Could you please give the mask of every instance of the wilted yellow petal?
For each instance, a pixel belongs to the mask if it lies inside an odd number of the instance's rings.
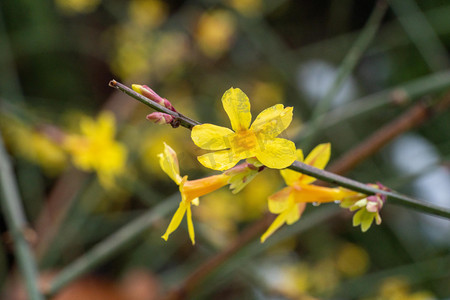
[[[272,213],[277,214],[281,213],[287,209],[290,203],[288,200],[290,195],[292,191],[292,187],[286,187],[268,197],[268,203],[269,211]]]
[[[249,128],[251,122],[250,103],[247,95],[238,88],[231,88],[225,92],[222,98],[222,103],[225,110],[230,120],[232,129],[237,132],[237,131],[246,130]]]
[[[306,164],[320,169],[324,169],[328,162],[330,158],[331,152],[331,147],[330,143],[324,143],[326,144],[321,144],[315,147],[309,154],[305,159],[304,162]],[[307,184],[315,181],[317,179],[316,178],[309,176],[305,175],[300,178],[301,182]]]
[[[187,214],[188,232],[193,245],[195,244],[195,236],[193,224],[192,217],[191,209],[190,205],[187,205]]]
[[[216,170],[221,170],[221,171],[229,169],[236,165],[240,158],[234,154],[232,150],[222,150],[220,151],[208,153],[198,157],[197,158],[202,165],[208,168]]]
[[[268,138],[275,138],[288,127],[292,120],[293,112],[292,114],[293,108],[291,107],[284,108],[283,104],[278,104],[273,106],[266,109],[259,114],[251,126],[251,130],[255,131],[256,134],[261,134]]]
[[[304,174],[288,169],[283,169],[285,170],[280,170],[280,173],[283,178],[285,182],[288,186],[291,186],[300,179],[303,175]],[[303,162],[303,153],[301,149],[297,149],[296,152],[296,160]]]
[[[270,226],[267,230],[261,237],[260,241],[262,242],[260,243],[264,243],[266,239],[270,236],[286,222],[286,214],[284,213],[279,214],[277,217]]]
[[[175,183],[180,184],[182,178],[179,173],[179,166],[177,156],[175,151],[169,146],[165,143],[164,144],[164,152],[159,154],[158,156],[160,160],[160,165],[162,169]]]
[[[166,231],[162,237],[166,242],[168,238],[171,233],[177,229],[181,222],[186,211],[187,205],[183,200],[182,202],[180,202],[179,206],[172,219]]]
[[[270,168],[277,169],[282,169],[287,167],[293,163],[296,158],[295,153],[296,151],[295,144],[291,141],[284,139],[276,138],[272,140],[260,141],[263,144],[260,146],[262,151],[256,155],[257,159],[266,166]]]
[[[225,149],[230,148],[232,139],[235,134],[232,130],[227,128],[211,124],[201,124],[203,125],[198,125],[192,128],[191,137],[194,143],[199,147],[203,149],[210,150],[221,150]]]

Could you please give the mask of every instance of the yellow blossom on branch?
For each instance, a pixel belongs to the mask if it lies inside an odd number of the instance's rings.
[[[211,124],[196,125],[192,130],[191,137],[195,144],[199,147],[206,150],[219,150],[198,157],[199,162],[206,167],[216,170],[226,170],[231,168],[237,164],[240,160],[248,158],[255,157],[264,165],[270,168],[281,169],[291,165],[295,159],[295,144],[291,141],[276,137],[280,134],[288,127],[292,120],[292,107],[284,108],[282,104],[278,104],[266,109],[259,114],[251,126],[251,122],[250,103],[247,95],[237,88],[231,88],[225,92],[222,98],[222,104],[227,114],[230,119],[232,130],[227,128]]]
[[[170,234],[178,228],[185,214],[187,215],[188,232],[193,245],[195,242],[195,237],[191,209],[191,204],[198,206],[199,204],[199,197],[212,192],[228,184],[230,176],[223,174],[215,175],[200,179],[194,180],[187,180],[188,176],[180,177],[179,166],[177,156],[174,150],[166,144],[165,144],[164,152],[158,155],[160,160],[160,165],[163,170],[179,187],[182,198],[178,208],[173,217],[167,229],[162,238],[167,241]]]
[[[314,177],[309,176],[287,169],[279,171],[288,186],[269,197],[269,211],[278,215],[277,217],[261,238],[262,243],[279,228],[286,223],[290,225],[296,222],[301,216],[306,206],[306,203],[324,203],[328,202],[339,201],[356,193],[342,188],[328,188],[310,184],[316,180]],[[314,148],[304,161],[304,163],[317,168],[322,169],[326,166],[330,157],[330,143],[325,144],[321,144]],[[303,161],[303,153],[299,148],[296,153],[298,161]]]
[[[84,171],[96,171],[98,175],[101,184],[106,188],[110,188],[114,187],[116,177],[124,172],[127,153],[125,146],[114,139],[116,129],[114,117],[110,112],[102,112],[96,120],[86,117],[82,118],[80,125],[81,134],[68,135],[64,138],[63,145],[67,152],[71,155],[74,165]]]

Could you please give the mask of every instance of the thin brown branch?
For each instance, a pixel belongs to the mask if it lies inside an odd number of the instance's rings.
[[[213,256],[201,265],[175,289],[170,292],[164,299],[167,300],[174,300],[189,299],[189,293],[200,283],[214,270],[227,260],[230,257],[263,233],[274,220],[274,215],[267,213],[262,219],[250,225],[245,229],[243,233],[234,240],[231,245],[221,252]]]
[[[394,139],[403,133],[419,126],[437,114],[446,110],[450,105],[450,93],[447,93],[444,97],[439,100],[436,104],[432,105],[428,102],[424,101],[420,101],[397,118],[379,129],[366,139],[345,154],[328,168],[328,171],[342,175],[345,174],[366,159],[376,153],[382,148]]]

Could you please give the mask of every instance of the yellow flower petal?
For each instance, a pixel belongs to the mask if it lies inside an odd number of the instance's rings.
[[[235,134],[232,130],[227,128],[211,124],[204,124],[202,125],[198,125],[193,128],[191,133],[191,137],[194,143],[199,147],[203,149],[210,150],[221,150],[225,149],[230,148],[232,138]]]
[[[162,169],[175,183],[180,184],[182,178],[179,173],[179,166],[177,156],[175,151],[169,146],[165,143],[164,144],[164,152],[159,154],[158,156],[160,160],[160,165]]]
[[[283,104],[278,104],[273,106],[266,109],[259,114],[251,126],[251,130],[255,131],[255,132],[266,136],[266,138],[275,138],[288,127],[292,120],[293,112],[292,114],[293,108],[291,107],[284,108]]]
[[[340,201],[348,195],[344,191],[338,188],[331,188],[313,185],[299,184],[301,185],[295,185],[292,193],[296,202],[306,202],[313,203],[311,202],[324,203],[336,201]]]
[[[290,202],[288,201],[292,191],[292,187],[286,187],[268,197],[268,203],[269,211],[272,213],[277,214],[281,213],[286,210],[289,206]]]
[[[321,169],[324,169],[330,158],[331,152],[331,147],[330,143],[324,143],[326,144],[321,144],[315,147],[309,154],[305,159],[304,163],[311,166]],[[309,176],[305,175],[300,178],[301,182],[307,184],[315,181],[317,179],[316,178]]]
[[[180,186],[180,191],[183,197],[184,201],[190,202],[195,199],[199,197],[210,193],[228,184],[229,176],[225,174],[218,174],[220,175],[215,175],[195,180],[189,180],[184,182]]]
[[[236,165],[240,158],[234,154],[234,152],[230,150],[222,150],[220,151],[208,153],[198,157],[197,158],[202,165],[208,168],[216,170],[221,170],[221,171],[229,169]]]
[[[283,178],[285,182],[288,186],[291,186],[303,176],[304,175],[300,173],[289,169],[283,169],[285,170],[280,170],[280,173]],[[301,162],[303,161],[303,153],[301,149],[297,149],[296,152],[296,160],[297,160]]]
[[[222,98],[222,103],[225,110],[230,120],[232,129],[237,132],[237,131],[246,130],[249,128],[251,122],[250,103],[247,95],[238,88],[231,88],[225,92]]]
[[[290,207],[287,213],[286,218],[286,222],[289,226],[297,221],[298,221],[306,207],[306,203],[296,203]]]
[[[187,206],[184,201],[182,201],[179,206],[172,219],[166,231],[162,237],[166,242],[168,238],[171,233],[177,229],[181,222],[186,211]]]
[[[296,159],[295,152],[295,144],[291,141],[279,138],[267,141],[260,141],[264,143],[261,145],[262,151],[256,155],[257,159],[266,166],[270,168],[277,169],[282,169],[287,167],[293,163]]]
[[[195,245],[195,236],[193,224],[192,218],[191,207],[190,205],[187,205],[187,217],[188,229],[189,235],[193,245]]]
[[[262,242],[260,243],[264,243],[266,239],[270,236],[278,229],[283,225],[285,224],[286,220],[286,214],[284,213],[279,214],[267,230],[261,237],[260,241]]]

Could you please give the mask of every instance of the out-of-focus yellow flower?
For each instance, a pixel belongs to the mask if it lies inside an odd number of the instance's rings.
[[[31,133],[29,147],[27,152],[29,153],[29,158],[33,161],[44,167],[44,169],[51,173],[61,171],[67,164],[67,157],[62,148],[54,142],[42,134],[35,131]]]
[[[246,16],[251,16],[260,15],[262,11],[262,6],[263,4],[261,0],[228,0],[229,5],[231,6],[242,14]]]
[[[203,229],[203,233],[208,237],[208,240],[218,247],[222,248],[228,245],[233,238],[238,234],[238,225],[241,220],[243,214],[241,205],[242,203],[242,194],[234,195],[224,189],[223,190],[219,190],[213,194],[206,195],[202,199],[202,205],[197,208],[194,213],[197,219],[206,224]],[[233,202],[233,206],[229,204]]]
[[[202,52],[209,57],[214,58],[220,57],[224,52],[228,50],[231,45],[232,39],[236,29],[235,19],[231,13],[225,10],[216,10],[214,11],[206,12],[200,17],[195,37]]]
[[[72,160],[75,166],[86,171],[96,171],[98,175],[101,184],[106,188],[113,188],[115,184],[115,178],[124,173],[127,154],[127,151],[124,145],[114,140],[115,132],[115,121],[112,113],[106,112],[102,112],[96,120],[86,117],[81,119],[80,124],[81,134],[66,135],[63,144],[67,152],[72,156]]]
[[[181,177],[179,173],[179,167],[176,152],[165,143],[165,148],[163,153],[159,154],[160,161],[160,165],[163,170],[179,187],[182,198],[178,208],[173,217],[166,231],[162,237],[166,241],[171,233],[177,229],[185,214],[187,215],[188,232],[193,245],[195,242],[195,234],[192,219],[191,204],[198,206],[199,202],[199,197],[210,193],[228,184],[229,176],[225,174],[215,175],[200,179],[194,180],[187,180],[188,176]]]
[[[311,183],[317,179],[313,177],[301,174],[301,173],[286,169],[279,171],[288,187],[284,188],[276,193],[269,197],[269,211],[278,215],[277,217],[261,238],[262,243],[279,228],[286,223],[289,225],[295,223],[301,216],[306,206],[306,203],[324,203],[328,202],[339,201],[346,197],[353,195],[354,192],[341,188],[330,188],[312,185]],[[320,169],[324,168],[328,162],[330,155],[330,143],[326,144],[321,144],[314,148],[306,158],[304,163]],[[303,161],[303,154],[300,148],[297,152],[297,160]]]
[[[67,157],[62,147],[48,137],[44,134],[31,128],[25,124],[13,117],[1,114],[0,119],[0,126],[5,136],[5,141],[7,145],[14,152],[28,160],[41,166],[47,174],[53,175],[58,173],[66,167],[67,163]]]
[[[62,11],[67,14],[88,13],[90,13],[94,11],[98,6],[101,2],[101,0],[55,0],[55,3],[58,8]]]
[[[110,33],[113,39],[113,47],[111,65],[113,72],[124,79],[132,81],[145,77],[149,77],[153,80],[160,80],[169,74],[183,68],[183,64],[188,53],[188,39],[185,33],[173,31],[159,31],[157,32],[147,31],[142,28],[137,28],[131,24],[113,28]]]
[[[242,223],[260,218],[267,206],[266,201],[267,197],[278,187],[280,182],[273,175],[268,169],[263,172],[259,172],[255,171],[258,176],[246,179],[240,182],[245,181],[244,184],[251,180],[253,182],[237,194],[233,194],[238,190],[241,185],[233,186],[233,175],[229,179],[230,189],[235,188],[231,194],[226,190],[219,191],[213,194],[205,196],[202,200],[202,205],[195,211],[198,218],[208,225],[205,229],[208,235],[210,240],[219,246],[226,246],[236,236],[239,227]],[[244,169],[242,173],[243,177],[248,174]],[[246,166],[241,164],[236,167]]]
[[[349,277],[356,277],[361,275],[367,272],[369,265],[369,256],[366,251],[362,248],[354,244],[348,243],[341,247],[337,254],[336,260],[336,264],[337,268],[344,276]]]
[[[129,12],[132,23],[133,22],[140,26],[144,26],[147,28],[153,28],[159,26],[167,18],[168,10],[167,4],[165,2],[158,0],[132,0],[129,5]]]
[[[381,285],[377,296],[372,299],[381,300],[430,300],[437,299],[433,294],[427,291],[422,291],[412,292],[409,284],[407,280],[403,278],[399,277],[392,277],[384,280]]]
[[[261,273],[262,277],[265,281],[267,286],[271,289],[290,299],[306,299],[304,300],[315,299],[306,295],[311,285],[311,271],[309,266],[303,263],[292,261],[287,262],[285,261],[279,262],[278,260],[277,262],[261,268]]]
[[[337,271],[335,267],[334,261],[330,258],[326,258],[319,261],[311,270],[311,283],[313,287],[311,289],[314,293],[318,293],[324,295],[329,295],[335,289],[339,282],[339,276]],[[324,298],[330,298],[329,296]]]
[[[150,49],[152,41],[147,38],[144,33],[135,30],[129,26],[122,26],[114,29],[112,34],[115,40],[114,47],[113,46],[114,51],[111,63],[111,68],[114,73],[123,78],[133,80],[133,77],[137,78],[147,76],[150,72],[151,68],[149,63]]]
[[[191,138],[198,147],[208,150],[219,150],[219,151],[208,153],[198,157],[199,162],[206,167],[216,170],[225,170],[233,167],[241,160],[247,158],[256,157],[261,163],[270,168],[280,169],[289,166],[295,159],[295,144],[291,141],[276,137],[288,127],[292,119],[292,107],[284,108],[282,104],[278,104],[266,109],[260,113],[251,126],[250,102],[246,94],[239,89],[231,88],[222,96],[222,104],[227,114],[230,119],[232,130],[227,128],[211,124],[198,125],[194,127],[191,134]]]
[[[273,82],[268,82],[258,81],[253,84],[251,93],[250,94],[252,99],[258,99],[257,103],[253,107],[258,110],[265,108],[260,105],[274,105],[283,101],[284,97],[284,92],[282,86],[278,84]]]

